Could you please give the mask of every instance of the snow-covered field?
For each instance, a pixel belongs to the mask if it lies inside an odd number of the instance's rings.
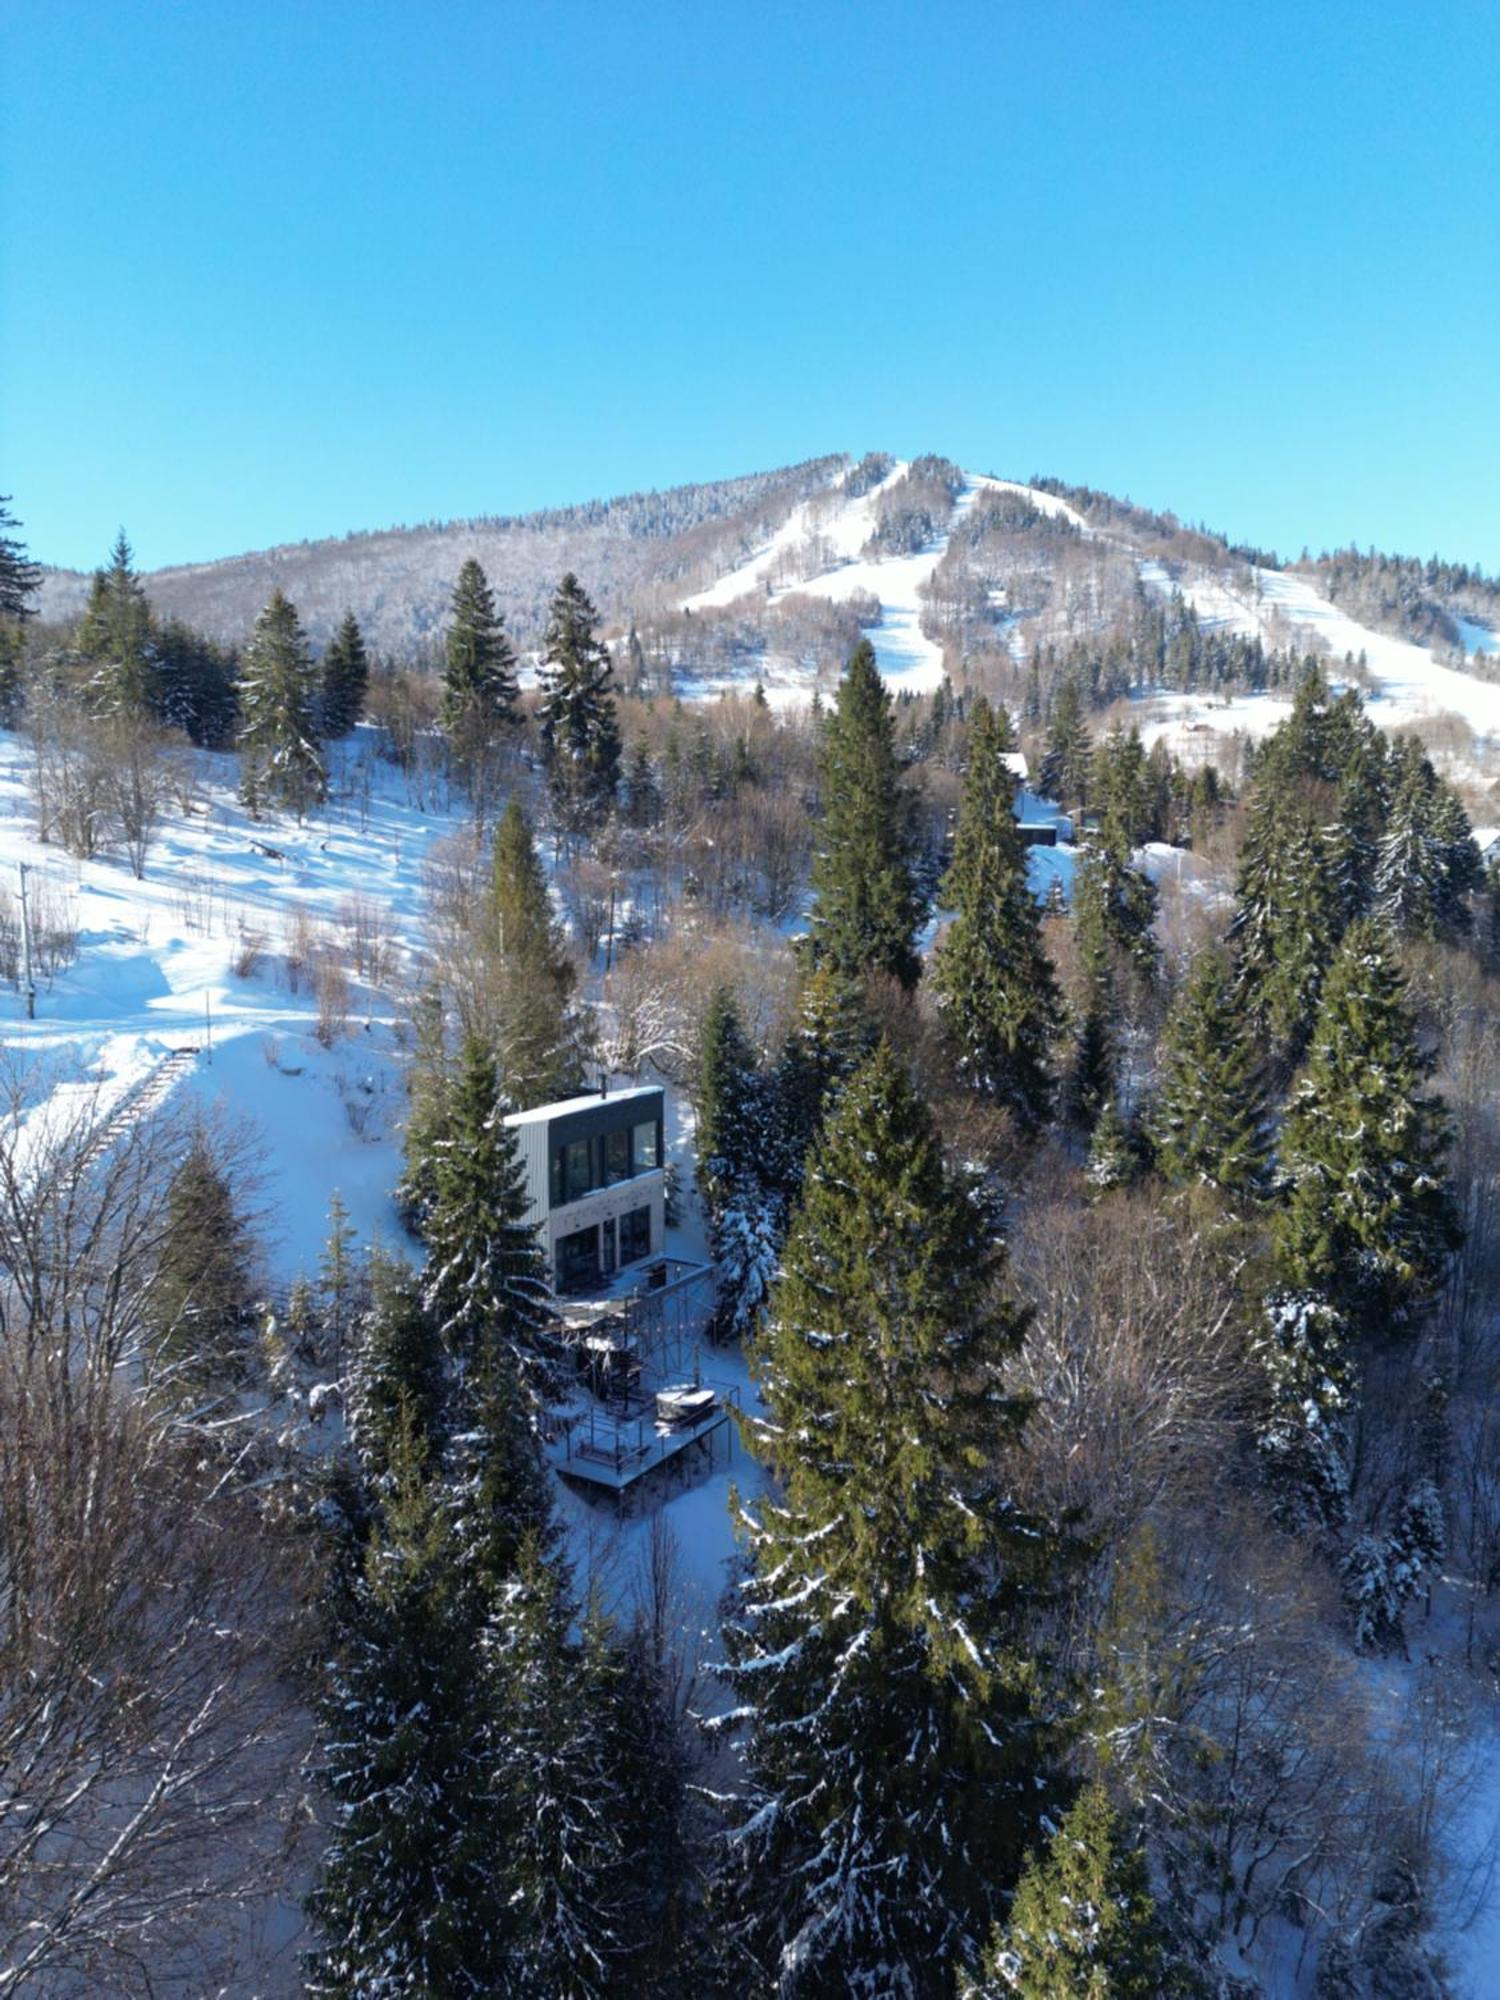
[[[197,1052],[180,1087],[253,1127],[263,1150],[269,1275],[276,1284],[316,1265],[330,1196],[338,1189],[363,1240],[400,1235],[388,1193],[398,1171],[395,1126],[403,1108],[391,1002],[384,994],[356,981],[349,993],[347,1016],[325,1047],[310,972],[293,966],[320,932],[340,936],[359,915],[395,962],[410,954],[418,939],[424,863],[457,822],[406,804],[399,776],[356,740],[336,751],[334,799],[308,823],[253,822],[235,797],[233,760],[193,754],[193,810],[172,810],[147,855],[144,879],[136,881],[119,857],[79,862],[35,841],[27,785],[30,752],[19,737],[0,735],[0,890],[16,893],[18,863],[29,863],[29,892],[73,914],[79,931],[77,959],[40,986],[33,1023],[13,988],[0,989],[0,1040],[11,1060],[96,1091],[101,1111],[129,1097],[175,1049]]]

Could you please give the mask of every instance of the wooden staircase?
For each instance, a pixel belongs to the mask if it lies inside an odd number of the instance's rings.
[[[101,1158],[158,1108],[170,1092],[196,1065],[200,1051],[195,1047],[180,1047],[168,1053],[137,1086],[126,1094],[92,1136],[85,1149],[82,1165],[86,1168]]]

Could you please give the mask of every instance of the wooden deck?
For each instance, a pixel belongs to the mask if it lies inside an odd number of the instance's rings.
[[[716,1435],[727,1430],[732,1451],[733,1429],[731,1418],[739,1397],[732,1385],[724,1385],[711,1408],[693,1421],[667,1425],[657,1420],[653,1410],[624,1420],[593,1412],[580,1416],[567,1431],[545,1447],[546,1456],[561,1476],[622,1498],[642,1480],[675,1462],[684,1470],[693,1451],[711,1459]]]

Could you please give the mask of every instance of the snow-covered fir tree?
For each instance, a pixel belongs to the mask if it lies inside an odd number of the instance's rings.
[[[159,697],[156,625],[144,589],[134,568],[133,551],[122,528],[111,551],[110,565],[94,573],[89,601],[78,632],[78,649],[92,670],[87,692],[91,705],[101,713],[139,717],[155,711]]]
[[[598,614],[575,574],[564,575],[552,600],[543,645],[542,690],[540,730],[554,800],[563,825],[573,831],[586,826],[611,805],[618,785],[621,751],[612,665],[607,647],[597,637]]]
[[[462,781],[485,797],[495,750],[520,720],[515,656],[485,572],[473,557],[463,563],[452,593],[451,620],[445,639],[441,725],[451,760]]]
[[[1112,1095],[1104,1103],[1092,1133],[1085,1171],[1085,1177],[1091,1196],[1095,1199],[1130,1184],[1139,1174],[1140,1161],[1129,1131],[1119,1111],[1116,1098]]]
[[[954,1963],[978,1955],[1049,1795],[1051,1740],[1039,1708],[1033,1616],[1045,1594],[1057,1542],[1007,1498],[1002,1467],[1020,1439],[1025,1413],[1006,1395],[1002,1374],[1026,1321],[1001,1290],[1003,1259],[989,1217],[945,1167],[932,1121],[895,1054],[883,1043],[846,1087],[816,1147],[757,1360],[767,1414],[752,1425],[755,1447],[777,1478],[776,1497],[739,1515],[750,1567],[724,1629],[734,1728],[744,1733],[745,1778],[716,1891],[743,1990],[761,1983],[792,2000],[839,1993],[871,1999],[952,1993]]]
[[[981,1095],[1011,1110],[1023,1127],[1035,1130],[1050,1114],[1055,1085],[1050,1056],[1062,1015],[1061,998],[1042,939],[1040,913],[1028,881],[1027,854],[1013,810],[1014,780],[1002,753],[1011,733],[1003,709],[998,716],[980,696],[971,706],[967,763],[952,860],[939,898],[956,912],[935,953],[931,976],[946,1044],[961,1080]]]
[[[1209,948],[1197,954],[1167,1021],[1160,1046],[1157,1083],[1148,1125],[1157,1168],[1174,1186],[1204,1182],[1235,1199],[1256,1198],[1266,1190],[1269,1159],[1266,1098],[1259,1058],[1235,998],[1232,968],[1220,950]]]
[[[1357,1323],[1380,1330],[1412,1319],[1429,1302],[1460,1234],[1444,1171],[1448,1127],[1440,1103],[1423,1089],[1433,1063],[1421,1043],[1388,935],[1378,923],[1365,919],[1348,930],[1325,983],[1306,1065],[1290,1095],[1281,1142],[1280,1166],[1289,1188],[1274,1229],[1277,1266],[1288,1290],[1325,1297]]]
[[[502,1726],[496,1681],[487,1669],[485,1641],[489,1607],[465,1570],[449,1523],[447,1497],[407,1412],[392,1439],[381,1517],[340,1598],[340,1653],[324,1708],[326,1771],[336,1812],[320,1881],[308,1909],[322,1942],[309,1961],[307,1991],[334,2000],[412,2000],[413,1995],[488,1996],[497,1992],[509,1931],[512,1881],[502,1865],[495,1782],[495,1744]]]
[[[325,739],[334,740],[347,735],[355,726],[363,712],[369,682],[369,661],[361,629],[352,612],[346,612],[335,635],[328,643],[320,664],[318,706],[320,732]]]
[[[850,980],[884,972],[908,989],[915,986],[921,969],[915,942],[924,907],[915,876],[911,801],[898,764],[891,701],[879,674],[873,647],[862,639],[840,681],[834,711],[825,723],[819,769],[821,815],[812,870],[811,944],[814,960]]]
[[[522,1547],[514,1574],[502,1590],[486,1644],[502,1706],[494,1744],[494,1764],[510,1822],[503,1863],[511,1887],[504,1975],[496,1990],[526,2000],[603,2000],[621,1990],[615,1980],[627,1945],[622,1897],[619,1797],[611,1764],[612,1712],[619,1672],[603,1621],[592,1606],[577,1639],[570,1634],[576,1611],[559,1561],[531,1543]]]
[[[527,1196],[514,1133],[507,1125],[494,1058],[478,1037],[469,1037],[446,1095],[442,1136],[435,1142],[431,1202],[423,1227],[428,1252],[423,1300],[460,1369],[474,1366],[493,1353],[508,1352],[528,1376],[543,1356],[551,1306],[534,1225],[526,1222]]]
[[[278,588],[258,618],[242,657],[239,690],[240,721],[238,739],[241,756],[241,795],[254,814],[268,806],[293,812],[300,818],[325,798],[327,787],[326,765],[317,736],[316,706],[317,673],[295,608]]]
[[[1120,2000],[1167,2000],[1193,1992],[1172,1964],[1167,1940],[1152,1899],[1144,1851],[1125,1845],[1119,1822],[1102,1785],[1086,1785],[1042,1852],[1029,1855],[1006,1924],[996,1932],[978,1978],[963,1981],[963,2000]]]
[[[1254,1348],[1266,1380],[1266,1400],[1257,1423],[1257,1443],[1276,1518],[1291,1529],[1337,1530],[1346,1522],[1349,1504],[1349,1420],[1353,1403],[1353,1373],[1349,1327],[1343,1316],[1321,1295],[1278,1289],[1266,1299]]]
[[[1285,1061],[1295,1061],[1304,1049],[1313,1024],[1322,981],[1343,927],[1343,902],[1335,856],[1310,806],[1285,782],[1270,776],[1258,784],[1251,803],[1236,892],[1236,905],[1230,932],[1236,960],[1236,988],[1253,1028]]]

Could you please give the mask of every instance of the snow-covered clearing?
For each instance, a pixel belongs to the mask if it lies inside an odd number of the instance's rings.
[[[0,996],[0,1043],[42,1081],[95,1092],[102,1111],[130,1096],[175,1049],[196,1051],[181,1087],[253,1126],[263,1147],[269,1277],[277,1284],[316,1264],[331,1194],[339,1190],[364,1241],[401,1235],[388,1195],[399,1167],[395,1130],[402,1103],[392,1007],[386,994],[355,980],[343,1022],[321,1022],[310,966],[296,964],[320,931],[343,937],[360,920],[394,962],[413,951],[419,931],[424,862],[458,819],[407,804],[400,775],[375,757],[367,731],[335,751],[335,791],[329,806],[305,823],[252,821],[235,796],[235,760],[193,753],[196,797],[191,812],[171,811],[147,854],[144,880],[136,881],[119,857],[79,862],[35,841],[28,792],[29,748],[20,737],[0,734],[0,887],[15,897],[18,863],[28,863],[31,896],[60,905],[77,919],[78,957],[40,987],[33,1023],[13,989]]]

